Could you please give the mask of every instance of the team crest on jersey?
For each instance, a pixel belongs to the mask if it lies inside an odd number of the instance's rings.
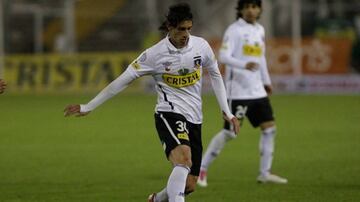
[[[195,69],[199,69],[202,65],[202,61],[201,56],[197,56],[193,58],[194,60],[194,67]]]
[[[165,71],[170,71],[170,65],[173,63],[171,62],[165,62],[161,64],[164,66]]]

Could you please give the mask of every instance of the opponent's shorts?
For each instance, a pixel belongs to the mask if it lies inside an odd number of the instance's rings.
[[[170,153],[173,149],[179,145],[186,145],[190,146],[191,150],[191,155],[192,165],[190,174],[198,177],[200,170],[203,146],[202,148],[201,129],[201,124],[194,124],[186,120],[181,114],[169,112],[156,112],[154,116],[155,116],[155,120],[156,128],[167,158],[169,157]]]
[[[257,127],[262,123],[269,121],[273,121],[274,120],[273,111],[269,100],[267,96],[264,98],[248,100],[228,100],[232,113],[239,119],[240,123],[240,125],[242,124],[245,117],[246,116],[250,122],[253,127]],[[224,124],[224,129],[230,130],[230,126],[228,122],[226,120]]]

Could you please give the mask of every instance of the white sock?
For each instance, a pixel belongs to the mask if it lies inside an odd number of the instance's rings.
[[[166,186],[164,189],[157,193],[156,192],[155,202],[168,202],[168,196]]]
[[[169,198],[169,202],[183,202],[185,201],[184,196],[185,198],[184,190],[185,192],[186,180],[188,175],[190,171],[190,168],[185,165],[176,165],[173,169],[169,177],[167,185],[167,193]]]
[[[273,126],[262,131],[259,144],[260,154],[260,174],[262,175],[266,175],[270,173],[272,163],[274,148],[274,140],[276,133],[276,128],[277,127]]]
[[[233,132],[223,129],[214,136],[208,146],[204,156],[203,157],[201,167],[202,170],[207,170],[210,165],[214,160],[220,153],[224,146],[225,146],[226,142],[230,140],[235,138],[236,136]]]

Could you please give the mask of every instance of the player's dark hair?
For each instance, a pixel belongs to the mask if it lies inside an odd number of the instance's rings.
[[[237,11],[236,15],[236,19],[242,18],[241,10],[245,7],[246,4],[254,4],[260,7],[261,9],[262,4],[262,0],[239,0],[237,4],[236,11]]]
[[[168,30],[167,26],[177,27],[178,24],[183,21],[188,20],[193,20],[193,16],[189,4],[185,3],[180,3],[169,7],[169,10],[167,16],[166,14],[166,19],[159,28],[159,30],[168,32]]]

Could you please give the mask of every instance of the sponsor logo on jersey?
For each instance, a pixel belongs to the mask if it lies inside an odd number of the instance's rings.
[[[131,65],[134,69],[138,70],[142,67],[140,66],[142,65],[138,64],[138,61],[134,61]]]
[[[193,85],[200,80],[201,76],[200,69],[195,70],[197,71],[183,75],[179,75],[165,74],[162,75],[163,80],[167,85],[178,88],[189,86]],[[182,69],[182,71],[187,70],[187,72],[190,70],[186,69]]]
[[[183,132],[185,133],[181,133],[177,134],[178,139],[181,139],[189,141],[189,137],[187,133]]]
[[[243,47],[243,54],[246,56],[251,56],[260,57],[262,54],[262,50],[258,43],[254,45],[245,44]]]

